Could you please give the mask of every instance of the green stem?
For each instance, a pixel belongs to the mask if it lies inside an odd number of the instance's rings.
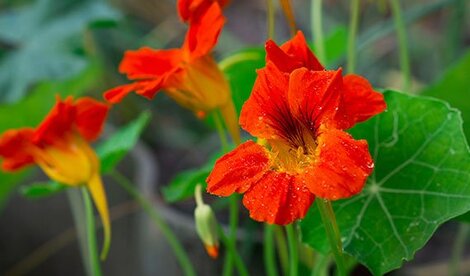
[[[278,275],[276,267],[276,263],[275,258],[276,258],[274,248],[274,225],[265,224],[264,227],[264,263],[267,275],[270,276],[276,276]]]
[[[348,50],[347,63],[348,73],[354,73],[356,64],[356,39],[358,27],[359,19],[359,12],[360,0],[351,0],[350,4],[351,14],[349,26],[348,46]]]
[[[339,229],[337,225],[335,215],[330,201],[325,199],[317,198],[316,200],[317,204],[330,244],[337,267],[337,271],[336,275],[342,276],[346,276],[346,271],[343,254],[342,245]]]
[[[225,133],[225,129],[219,112],[217,110],[213,112],[213,117],[216,129],[219,136],[223,152],[225,153],[228,152],[229,147],[227,137]]]
[[[316,54],[320,61],[324,64],[327,62],[325,48],[323,31],[322,24],[322,0],[312,0],[311,7],[311,23],[313,36],[312,40],[313,40],[315,44]]]
[[[289,250],[289,276],[297,276],[298,274],[298,257],[297,238],[295,232],[295,230],[293,224],[290,224],[285,226],[286,231]]]
[[[317,254],[318,257],[316,258],[314,267],[313,268],[311,274],[311,276],[327,276],[328,274],[328,268],[331,261],[331,258],[329,254],[325,255],[323,255]]]
[[[81,190],[79,189],[71,188],[66,190],[70,205],[74,221],[75,226],[78,236],[78,240],[79,244],[84,267],[85,267],[86,275],[90,276],[94,276],[101,275],[101,273],[99,265],[99,261],[96,244],[91,244],[92,239],[95,239],[94,225],[93,230],[90,234],[90,226],[88,222],[89,216],[87,208],[85,205],[85,200]]]
[[[461,223],[459,226],[458,232],[453,246],[452,255],[451,261],[449,267],[449,275],[454,276],[460,275],[459,270],[462,255],[464,251],[466,243],[466,241],[470,233],[470,225],[466,223]]]
[[[154,223],[160,230],[167,240],[180,264],[186,276],[195,276],[196,274],[194,269],[185,250],[179,241],[170,228],[166,223],[162,217],[153,206],[151,202],[139,193],[128,179],[117,171],[112,171],[110,174],[116,182],[138,202],[142,208],[150,217]]]
[[[98,254],[98,250],[97,246],[96,237],[95,220],[93,207],[90,196],[86,188],[81,188],[82,195],[85,209],[86,219],[86,231],[87,241],[89,253],[88,255],[92,270],[92,276],[100,276],[101,274],[100,263],[100,259]]]
[[[283,271],[283,275],[287,275],[289,270],[288,248],[284,232],[281,226],[274,226],[275,236],[277,248],[277,251],[279,255],[280,261],[281,266]]]
[[[274,39],[275,15],[275,10],[273,2],[273,0],[266,0],[267,2],[267,22],[268,38],[270,39]]]
[[[411,83],[411,79],[410,62],[407,44],[407,40],[405,26],[400,6],[399,0],[391,0],[391,4],[392,12],[398,37],[399,49],[400,63],[401,69],[403,76],[403,81],[404,83],[403,88],[406,92],[410,93]]]
[[[217,229],[222,242],[226,247],[228,251],[232,254],[234,259],[235,265],[238,271],[240,276],[247,276],[249,275],[248,270],[245,265],[241,257],[238,253],[236,249],[226,236],[223,230],[220,226],[221,225],[217,225]]]

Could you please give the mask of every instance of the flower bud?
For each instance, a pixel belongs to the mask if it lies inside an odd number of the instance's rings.
[[[201,185],[197,185],[195,192],[195,196],[197,205],[195,211],[195,216],[196,230],[206,249],[208,255],[214,259],[218,257],[219,242],[218,238],[217,227],[217,222],[214,213],[209,205],[205,204],[202,200],[201,191]]]

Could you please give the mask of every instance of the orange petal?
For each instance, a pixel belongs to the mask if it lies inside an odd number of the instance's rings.
[[[63,101],[58,97],[55,105],[40,125],[36,128],[33,140],[34,144],[54,144],[60,142],[72,129],[75,120],[76,110],[73,104],[73,98],[70,96]]]
[[[160,50],[155,50],[147,47],[143,47],[135,51],[126,51],[119,67],[120,72],[127,74],[128,78],[132,80],[137,79],[158,79],[167,77],[167,75],[172,73],[180,67],[183,60],[183,54],[180,49]]]
[[[84,97],[76,101],[76,116],[75,123],[80,133],[86,140],[91,141],[97,139],[101,132],[103,128],[105,121],[107,115],[109,110],[109,106],[105,104],[88,97]]]
[[[350,197],[360,192],[364,185],[367,178],[371,173],[373,169],[373,161],[370,155],[367,142],[364,140],[354,140],[351,135],[341,130],[334,129],[322,131],[318,137],[317,142],[318,142],[315,165],[311,168],[306,170],[304,177],[306,184],[311,192],[318,197],[331,200],[335,200]]]
[[[344,83],[344,91],[342,94],[342,100],[337,114],[336,115],[337,127],[343,129],[348,129],[355,125],[356,123],[364,121],[375,115],[384,111],[386,107],[386,104],[384,100],[383,94],[373,90],[373,88],[367,79],[360,76],[351,74],[344,77],[343,81]]]
[[[9,130],[4,133],[0,138],[0,155],[3,159],[2,165],[2,169],[6,171],[14,171],[23,167],[34,163],[34,158],[28,150],[28,148],[32,145],[31,141],[34,131],[32,128],[22,128],[24,129],[13,130]]]
[[[289,105],[293,115],[301,121],[312,131],[316,131],[320,124],[333,120],[339,104],[342,88],[342,84],[341,69],[337,71],[311,71],[305,68],[301,68],[293,71],[290,76],[288,94]]]
[[[280,47],[278,46],[271,40],[267,41],[265,46],[267,55],[266,60],[274,63],[281,71],[289,73],[298,68],[305,67],[310,70],[320,71],[325,69],[324,68],[310,50],[303,34],[301,31],[298,31],[296,35],[290,40],[285,43]]]
[[[109,250],[111,239],[111,227],[108,208],[107,200],[105,191],[102,183],[101,178],[98,174],[94,174],[91,178],[89,182],[87,183],[87,187],[91,195],[102,221],[104,234],[104,239],[100,259],[105,260]]]
[[[123,98],[127,96],[130,93],[134,91],[138,94],[142,95],[148,99],[152,99],[158,92],[161,87],[162,83],[162,79],[161,78],[154,81],[140,81],[133,83],[119,86],[111,89],[104,92],[104,96],[105,100],[111,103],[115,104],[121,102]]]
[[[294,121],[289,109],[287,101],[288,81],[288,75],[279,71],[270,61],[265,68],[257,71],[258,75],[254,85],[253,90],[249,98],[245,103],[242,108],[239,121],[242,128],[249,132],[253,136],[260,138],[268,139],[285,138],[286,134],[296,128],[297,122]]]
[[[307,189],[297,177],[284,173],[280,173],[271,171],[267,173],[245,193],[243,200],[243,204],[250,212],[250,217],[255,220],[272,224],[286,225],[291,223],[298,219],[302,219],[306,214],[314,199],[314,195]]]
[[[227,154],[218,159],[211,173],[206,180],[208,184],[207,191],[210,193],[221,196],[229,196],[235,192],[242,193],[249,189],[253,183],[260,179],[269,167],[269,157],[265,149],[251,140],[242,144]]]
[[[211,51],[217,42],[219,36],[225,21],[225,20],[220,7],[215,1],[204,13],[201,13],[200,17],[192,20],[187,33],[184,44],[183,49],[189,52],[192,59],[198,58],[207,54]]]
[[[180,17],[183,22],[191,21],[192,18],[197,18],[201,16],[201,13],[204,13],[206,9],[210,7],[213,2],[217,2],[221,8],[225,7],[231,0],[178,0],[177,7],[178,5],[178,12]]]

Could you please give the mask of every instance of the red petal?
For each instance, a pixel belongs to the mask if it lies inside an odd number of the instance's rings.
[[[242,193],[249,189],[251,185],[261,178],[269,167],[269,158],[265,149],[251,140],[242,144],[232,151],[219,159],[216,163],[211,173],[207,179],[208,186],[207,187],[208,192],[214,194],[221,196],[229,196],[235,192]]]
[[[25,129],[14,130],[10,130],[4,133],[0,138],[0,155],[3,159],[2,165],[2,169],[6,171],[13,171],[21,168],[30,164],[34,163],[34,159],[28,150],[29,147],[32,146],[31,140],[33,135],[34,130],[30,128],[23,128]]]
[[[383,95],[381,93],[374,91],[367,79],[357,75],[348,75],[343,78],[344,86],[344,91],[342,95],[342,101],[335,119],[338,125],[338,128],[347,129],[355,125],[356,123],[364,121],[375,115],[384,111],[386,107]]]
[[[90,98],[85,97],[77,100],[75,104],[77,109],[75,122],[79,132],[86,140],[90,141],[94,140],[98,137],[102,130],[109,108],[109,106],[103,103],[97,101]]]
[[[373,170],[373,161],[369,152],[366,140],[354,140],[351,135],[341,130],[334,129],[330,130],[326,130],[318,135],[317,158],[315,166],[305,171],[305,182],[311,192],[318,197],[333,200],[350,197],[360,192],[364,185],[367,178]]]
[[[211,51],[217,42],[220,33],[225,22],[220,6],[214,2],[205,12],[201,14],[199,18],[195,18],[191,22],[189,29],[186,36],[183,48],[188,51],[193,59],[206,55]]]
[[[267,41],[265,46],[267,54],[266,61],[272,61],[281,71],[289,73],[298,68],[305,67],[311,70],[324,70],[323,66],[320,63],[310,50],[303,34],[300,30],[293,38],[285,43],[280,47],[276,45],[273,41],[269,40]]]
[[[341,69],[337,71],[310,71],[305,68],[301,68],[295,70],[290,76],[288,93],[288,97],[290,108],[293,114],[311,130],[316,131],[321,124],[332,120],[337,110],[339,104],[342,87]]]
[[[298,122],[295,121],[289,109],[287,100],[288,82],[288,75],[282,72],[270,62],[268,62],[266,68],[257,71],[258,75],[254,85],[253,90],[249,98],[245,103],[242,108],[239,121],[242,128],[249,132],[253,136],[266,139],[285,138],[298,127]]]
[[[281,173],[270,171],[263,176],[257,183],[253,185],[251,189],[246,192],[243,199],[243,203],[250,212],[250,217],[255,220],[275,224],[284,225],[289,224],[298,219],[302,219],[306,214],[314,199],[314,195],[294,176],[285,173]]]
[[[73,103],[73,97],[69,97],[62,101],[58,97],[55,105],[40,125],[36,128],[34,137],[33,138],[33,143],[38,144],[53,144],[58,141],[62,140],[65,134],[71,131],[75,120],[76,113],[76,109]]]
[[[121,61],[119,69],[121,73],[126,73],[129,79],[158,79],[167,77],[167,75],[172,73],[176,70],[180,68],[181,63],[183,60],[183,54],[180,49],[162,50],[155,50],[145,47],[135,51],[126,51],[123,60]]]
[[[201,13],[203,13],[213,2],[217,2],[220,6],[222,8],[226,6],[230,1],[231,0],[178,0],[178,12],[181,19],[184,22],[190,21],[192,17],[199,17]]]

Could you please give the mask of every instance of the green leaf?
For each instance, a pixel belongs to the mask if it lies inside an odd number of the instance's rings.
[[[348,30],[346,26],[340,25],[333,29],[327,36],[325,40],[326,61],[325,64],[327,66],[335,66],[339,61],[339,60],[345,56],[347,48]],[[315,47],[310,47],[316,51]]]
[[[121,127],[117,132],[107,139],[96,148],[96,151],[101,161],[101,171],[104,173],[111,171],[118,163],[134,146],[137,142],[140,135],[149,121],[151,116],[150,112],[143,112],[138,118],[124,127]]]
[[[48,181],[46,182],[42,182],[34,183],[30,185],[22,187],[20,191],[22,195],[28,198],[41,198],[49,196],[59,193],[67,187],[54,181]]]
[[[265,52],[263,48],[249,48],[238,52],[226,58],[219,63],[219,65],[225,74],[230,84],[232,94],[232,98],[236,107],[237,113],[239,114],[244,103],[250,95],[256,78],[257,77],[256,70],[265,66]]]
[[[77,74],[86,68],[89,61],[86,56],[75,51],[83,46],[82,38],[83,32],[89,24],[97,20],[115,20],[119,14],[103,1],[80,1],[64,0],[59,2],[51,0],[37,0],[33,4],[5,11],[0,14],[0,38],[12,46],[12,50],[0,60],[0,101],[11,102],[16,102],[24,96],[28,88],[39,81],[57,79],[65,79]]]
[[[205,165],[199,168],[195,169],[188,170],[180,173],[174,177],[168,185],[162,188],[163,197],[167,202],[172,203],[187,199],[193,196],[195,188],[200,183],[204,188],[206,185],[206,179],[212,170],[216,160],[222,155],[222,152],[218,152],[213,155]]]
[[[422,91],[422,94],[442,99],[450,103],[454,107],[458,108],[462,112],[463,122],[464,120],[463,127],[468,141],[470,138],[470,79],[468,75],[470,71],[470,51],[468,51],[460,60],[447,70],[445,72],[441,78],[434,84]]]
[[[372,156],[375,161],[375,168],[362,193],[351,198],[334,202],[334,208],[345,252],[355,257],[376,275],[380,275],[399,267],[404,260],[411,260],[417,250],[423,247],[440,224],[470,210],[470,154],[462,129],[462,121],[458,110],[452,108],[446,103],[436,99],[406,95],[390,91],[386,91],[385,96],[388,107],[387,111],[357,126],[351,132],[355,138],[367,139]],[[303,241],[325,254],[330,247],[316,207],[310,210],[307,216],[301,223]]]

